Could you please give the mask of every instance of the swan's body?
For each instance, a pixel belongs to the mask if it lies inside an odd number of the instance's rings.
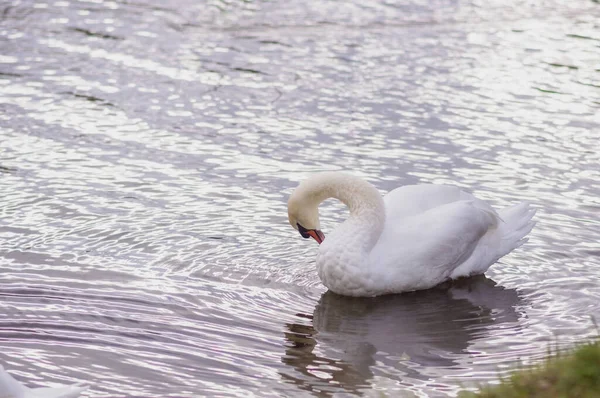
[[[374,186],[363,180],[345,173],[328,172],[315,175],[300,184],[290,198],[288,208],[290,223],[305,236],[309,235],[321,242],[316,263],[319,276],[326,287],[339,294],[353,296],[372,296],[430,288],[449,279],[483,273],[500,258],[525,242],[524,238],[535,225],[531,220],[535,212],[526,202],[497,212],[489,204],[455,187],[440,185],[416,185],[400,187],[382,197]],[[319,230],[318,204],[330,197],[338,198],[349,207],[350,217],[324,239]]]
[[[46,388],[36,388],[32,389],[28,388],[16,380],[0,366],[0,398],[77,398],[87,387],[77,385]]]

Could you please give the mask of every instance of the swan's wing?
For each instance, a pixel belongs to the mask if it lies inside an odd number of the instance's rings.
[[[391,220],[387,219],[383,233],[371,253],[371,265],[377,269],[379,274],[390,280],[401,281],[418,288],[427,285],[432,286],[447,278],[456,267],[468,259],[489,229],[495,227],[497,220],[495,213],[479,208],[477,202],[470,201],[457,201],[432,208],[414,216]]]
[[[386,208],[386,218],[389,220],[398,220],[403,218],[415,216],[439,206],[459,201],[472,201],[475,206],[481,209],[497,215],[495,211],[489,204],[458,188],[453,186],[429,184],[423,184],[419,185],[411,185],[403,186],[393,190],[383,197]]]

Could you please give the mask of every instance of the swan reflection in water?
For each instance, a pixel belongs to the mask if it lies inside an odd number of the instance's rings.
[[[429,290],[371,298],[357,298],[340,296],[330,292],[324,293],[317,304],[312,315],[297,314],[307,322],[290,323],[286,325],[287,350],[281,361],[293,368],[280,373],[285,382],[297,384],[301,389],[320,395],[343,391],[356,393],[359,389],[369,387],[375,363],[384,367],[388,376],[390,368],[401,378],[429,380],[422,370],[428,368],[457,366],[456,358],[463,356],[471,343],[488,335],[487,330],[500,328],[500,324],[511,323],[517,328],[520,315],[515,308],[521,304],[522,299],[517,291],[499,286],[492,280],[482,275],[450,282]]]

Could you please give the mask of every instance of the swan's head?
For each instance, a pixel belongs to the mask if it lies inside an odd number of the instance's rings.
[[[294,229],[298,230],[303,238],[314,238],[320,245],[326,237],[320,229],[320,225],[318,209],[319,199],[314,195],[301,184],[293,193],[288,200],[288,218],[290,223]]]

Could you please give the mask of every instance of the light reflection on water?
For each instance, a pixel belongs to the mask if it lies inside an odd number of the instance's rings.
[[[30,386],[87,381],[92,385],[87,397],[241,395],[277,396],[299,394],[326,396],[342,392],[367,395],[380,391],[431,397],[453,395],[462,387],[493,379],[520,361],[528,363],[544,356],[549,340],[569,344],[595,333],[590,317],[600,315],[599,154],[598,6],[592,2],[469,3],[393,2],[211,2],[207,5],[181,0],[166,7],[162,2],[15,1],[0,7],[2,48],[0,69],[0,362]],[[313,267],[316,248],[298,237],[287,224],[285,201],[293,186],[314,171],[349,169],[387,191],[401,184],[428,182],[458,184],[499,207],[527,199],[538,208],[538,223],[528,244],[504,259],[483,277],[427,292],[368,300],[349,299],[325,293]],[[345,210],[331,202],[321,211],[326,231],[345,216]]]

